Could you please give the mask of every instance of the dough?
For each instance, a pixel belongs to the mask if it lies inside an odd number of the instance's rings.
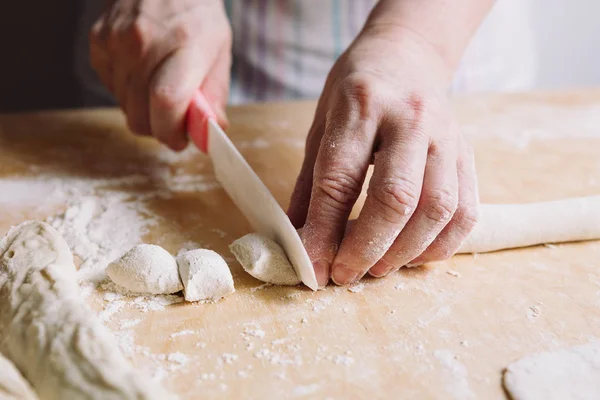
[[[268,238],[256,233],[250,233],[234,241],[229,247],[231,251],[242,266],[244,270],[257,279],[266,282],[278,285],[296,285],[301,282],[282,248],[276,243]]]
[[[229,267],[223,258],[217,253],[211,250],[203,249],[198,249],[185,252],[177,257],[177,262],[182,282],[183,281],[185,301],[196,301],[208,299],[217,299],[226,296],[235,292],[234,283]]]
[[[513,400],[567,400],[571,399],[584,400],[595,400],[600,399],[600,343],[591,343],[589,344],[526,356],[510,365],[504,372],[503,385]]]
[[[79,294],[72,255],[65,241],[56,230],[43,222],[29,221],[11,229],[0,242],[0,339],[0,349],[25,376],[42,399],[157,399],[172,398],[156,385],[140,376],[119,350],[113,337],[94,315]]]
[[[112,262],[107,268],[106,272],[113,282],[127,289],[135,292],[157,294],[169,294],[178,292],[183,290],[183,285],[180,279],[177,264],[175,258],[168,252],[160,246],[149,244],[141,244],[135,246],[120,258]]]
[[[600,196],[585,197],[538,203],[505,205],[481,205],[478,224],[460,249],[459,253],[489,252],[497,250],[530,246],[540,244],[600,239]]]
[[[22,400],[36,400],[38,398],[33,391],[30,385],[10,361],[0,354],[0,400]]]

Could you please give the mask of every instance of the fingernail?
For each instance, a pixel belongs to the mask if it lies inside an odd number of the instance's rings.
[[[342,264],[337,264],[332,267],[333,272],[332,279],[336,284],[341,285],[345,285],[353,283],[358,277],[358,273],[353,270]]]
[[[327,285],[329,281],[330,269],[330,264],[324,261],[314,262],[313,266],[318,284],[319,286],[323,287]]]
[[[369,274],[374,277],[379,278],[383,277],[387,275],[392,271],[397,268],[393,265],[390,264],[383,259],[382,259],[377,263],[369,270]]]
[[[370,275],[376,278],[380,278],[386,276],[389,272],[390,271],[382,270],[378,270],[372,271],[374,270],[370,270],[368,271],[369,275]]]

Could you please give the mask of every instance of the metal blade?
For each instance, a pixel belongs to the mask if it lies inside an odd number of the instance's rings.
[[[210,119],[208,123],[209,136],[208,141],[208,152],[212,160],[216,177],[237,207],[240,209],[251,225],[257,232],[273,240],[281,245],[293,266],[298,276],[306,286],[314,290],[318,290],[318,285],[312,264],[301,240],[296,230],[283,210],[265,185],[252,169],[224,132],[214,120]]]

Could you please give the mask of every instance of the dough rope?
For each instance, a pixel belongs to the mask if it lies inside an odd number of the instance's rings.
[[[554,243],[600,239],[600,196],[582,197],[537,203],[521,204],[493,205],[489,204],[480,206],[479,222],[458,253],[468,253],[487,252],[505,249],[524,247],[546,243]]]

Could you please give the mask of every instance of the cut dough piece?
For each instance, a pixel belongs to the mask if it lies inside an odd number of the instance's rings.
[[[184,296],[186,301],[196,301],[208,299],[219,299],[235,292],[234,283],[229,267],[223,258],[217,253],[211,250],[205,249],[195,249],[183,253],[177,257],[177,263],[179,267],[179,271],[184,287]]]
[[[510,365],[504,373],[503,384],[513,400],[566,400],[570,399],[585,400],[595,400],[600,399],[600,343],[591,343],[589,344],[526,356]]]
[[[487,252],[504,249],[523,247],[546,243],[554,243],[600,239],[600,196],[584,197],[537,203],[523,204],[493,205],[481,205],[478,224],[460,249],[458,253],[466,253]]]
[[[231,251],[242,266],[244,270],[257,279],[266,282],[278,285],[296,285],[301,282],[282,248],[278,244],[266,237],[256,233],[250,233],[234,241],[229,247]]]
[[[36,391],[46,399],[160,399],[172,398],[159,387],[139,374],[122,354],[110,333],[99,321],[80,295],[72,255],[67,244],[57,231],[49,225],[41,222],[29,221],[11,229],[0,243],[0,349],[24,375]]]
[[[129,290],[136,292],[156,294],[169,294],[178,292],[183,290],[183,285],[180,279],[177,264],[175,258],[168,252],[160,246],[149,244],[141,244],[135,246],[121,257],[110,264],[107,268],[106,272],[113,282]]]
[[[5,400],[36,400],[38,399],[30,385],[12,363],[1,354],[0,355],[0,399]]]

